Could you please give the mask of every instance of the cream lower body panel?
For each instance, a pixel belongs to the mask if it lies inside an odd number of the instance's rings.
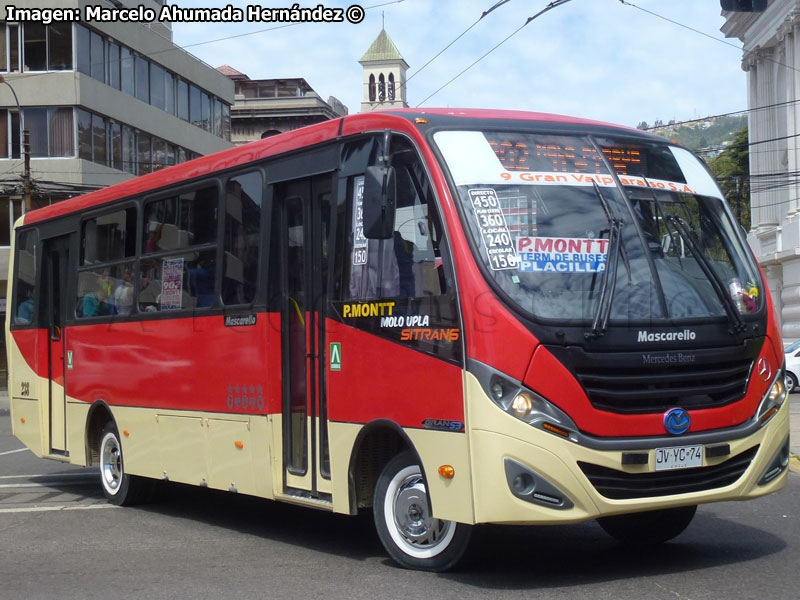
[[[772,459],[787,439],[789,428],[788,400],[767,425],[748,437],[728,441],[731,453],[727,456],[704,460],[703,467],[719,464],[757,445],[759,449],[746,471],[734,484],[701,492],[632,499],[615,500],[604,497],[594,488],[578,466],[579,461],[630,473],[649,473],[654,471],[654,449],[649,449],[650,459],[648,465],[622,466],[622,451],[599,451],[582,446],[524,423],[501,411],[484,395],[477,381],[468,375],[471,396],[470,415],[475,428],[470,431],[474,479],[475,523],[553,524],[577,522],[602,516],[721,501],[753,498],[777,491],[785,486],[788,470],[766,485],[760,487],[757,483]],[[575,505],[571,509],[557,509],[532,503],[517,497],[510,490],[504,467],[505,458],[512,458],[545,478],[563,492]]]

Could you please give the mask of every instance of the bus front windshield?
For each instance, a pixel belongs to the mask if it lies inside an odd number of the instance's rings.
[[[604,312],[606,322],[622,322],[727,317],[741,324],[742,317],[759,311],[764,299],[758,272],[736,231],[735,223],[713,179],[696,157],[682,148],[645,139],[575,136],[499,131],[439,131],[433,136],[457,189],[461,212],[479,260],[510,302],[535,319],[596,323]]]

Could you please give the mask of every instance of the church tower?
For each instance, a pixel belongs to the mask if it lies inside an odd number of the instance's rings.
[[[409,66],[383,28],[379,35],[359,61],[363,68],[363,97],[361,107],[361,112],[367,112],[385,109],[407,107],[406,94],[406,72]]]

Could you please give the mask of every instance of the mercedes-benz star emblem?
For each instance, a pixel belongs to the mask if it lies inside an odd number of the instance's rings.
[[[771,380],[772,376],[772,368],[770,362],[765,358],[763,357],[758,360],[757,365],[757,370],[759,375],[763,381],[767,382]]]

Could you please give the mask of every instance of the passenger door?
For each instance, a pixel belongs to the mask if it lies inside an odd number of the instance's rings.
[[[328,464],[327,403],[325,372],[326,359],[324,323],[328,292],[328,238],[333,177],[330,173],[281,183],[275,186],[273,215],[279,219],[280,225],[272,230],[280,234],[272,247],[280,250],[281,318],[283,394],[282,409],[282,440],[284,491],[288,494],[330,500],[331,487]]]
[[[51,454],[68,455],[67,440],[67,424],[65,382],[67,363],[64,324],[67,316],[66,309],[68,294],[68,270],[70,262],[71,235],[52,238],[43,241],[43,253],[44,323],[48,330],[48,369],[49,389],[47,395],[49,422],[49,449]]]

